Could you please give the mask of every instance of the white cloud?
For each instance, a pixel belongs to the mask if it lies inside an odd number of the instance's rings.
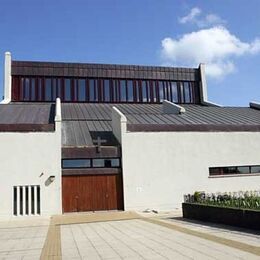
[[[239,38],[232,34],[223,26],[217,26],[210,28],[201,30],[182,35],[181,37],[176,39],[172,38],[164,38],[161,43],[162,45],[161,54],[163,62],[177,66],[198,66],[199,63],[206,63],[206,71],[207,75],[217,78],[224,76],[235,71],[235,65],[232,59],[243,55],[252,54],[252,55],[260,53],[260,40],[256,39],[251,42],[242,42]]]
[[[201,9],[197,7],[195,7],[190,10],[189,14],[178,19],[179,23],[183,24],[190,23],[194,24],[201,28],[202,28],[215,25],[222,25],[226,23],[227,22],[217,15],[212,13],[204,15],[202,13]]]
[[[192,8],[189,14],[186,16],[179,18],[179,22],[182,24],[186,24],[185,23],[194,21],[197,16],[200,15],[201,11],[199,8],[195,7],[196,8]]]

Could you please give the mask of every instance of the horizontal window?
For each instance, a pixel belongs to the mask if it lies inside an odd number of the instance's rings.
[[[120,167],[120,159],[118,158],[100,158],[96,159],[63,159],[62,162],[62,167],[63,169],[74,168],[116,168]]]
[[[90,159],[66,159],[62,160],[62,167],[65,168],[87,168],[91,167],[91,163]]]
[[[159,103],[165,100],[167,100],[178,103],[198,103],[199,97],[199,87],[197,82],[185,81],[169,81],[147,80],[115,79],[101,79],[79,78],[57,77],[25,77],[13,76],[12,86],[13,90],[12,101],[40,101],[53,102],[59,96],[63,102],[83,102],[126,103]]]
[[[209,170],[209,174],[210,176],[221,175],[229,175],[238,174],[236,175],[243,174],[241,175],[248,174],[255,174],[260,173],[260,165],[255,165],[257,166],[237,166],[219,167],[210,167]]]
[[[94,167],[103,167],[107,168],[114,167],[118,167],[120,166],[120,162],[119,159],[92,159],[93,164],[91,165]]]

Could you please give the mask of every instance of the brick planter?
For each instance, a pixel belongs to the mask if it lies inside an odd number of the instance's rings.
[[[260,211],[252,210],[229,208],[214,206],[204,205],[192,203],[182,203],[183,217],[185,218],[198,220],[216,223],[229,225],[257,230],[260,230]]]

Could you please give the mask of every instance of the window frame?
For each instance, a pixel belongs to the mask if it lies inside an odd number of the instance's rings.
[[[209,177],[222,177],[245,176],[251,176],[260,175],[260,169],[259,172],[252,172],[252,168],[255,167],[260,168],[260,164],[258,165],[251,165],[227,166],[211,167],[207,168],[209,169]],[[239,172],[238,168],[248,168],[250,172],[246,173],[245,172],[243,173]],[[234,168],[236,172],[232,172],[231,169]],[[230,172],[227,171],[228,167],[229,168]],[[212,172],[215,171],[215,173]]]
[[[61,166],[63,170],[72,169],[85,169],[102,168],[121,168],[121,158],[117,157],[106,157],[108,158],[101,157],[103,158],[63,158],[61,162]],[[89,160],[90,162],[90,166],[88,167],[68,167],[64,168],[63,166],[63,162],[66,160],[78,161],[83,160]],[[105,166],[105,160],[118,160],[118,166],[114,166],[108,167]],[[104,160],[104,166],[93,166],[93,160]]]
[[[12,81],[14,88],[12,91],[12,101],[37,102],[55,102],[56,97],[60,97],[62,102],[67,103],[74,103],[72,102],[84,103],[162,103],[163,100],[168,100],[180,104],[195,104],[199,103],[200,93],[198,82],[194,81],[161,80],[121,78],[106,78],[84,77],[65,77],[41,76],[37,77],[31,76],[13,76]],[[46,101],[46,80],[51,79],[51,99]],[[80,90],[84,84],[82,80],[85,82],[85,99],[80,96]],[[177,100],[173,100],[173,85],[176,85],[177,96]],[[185,96],[184,84],[188,84],[188,85],[189,99]],[[122,88],[124,88],[125,95],[123,100],[121,96]],[[124,81],[124,86],[121,86],[122,81]],[[70,84],[67,88],[67,80]],[[109,93],[109,98],[105,96]],[[65,94],[69,94],[67,98]],[[34,91],[32,90],[34,84]]]

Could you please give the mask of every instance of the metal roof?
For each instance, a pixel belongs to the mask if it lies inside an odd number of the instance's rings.
[[[54,131],[54,104],[24,103],[12,103],[0,105],[0,131]]]
[[[12,62],[12,75],[23,76],[44,76],[67,77],[113,78],[132,79],[140,79],[171,80],[200,81],[200,74],[198,68],[177,68],[171,67],[151,66],[129,65],[107,64],[76,63],[52,62],[13,61]]]
[[[254,109],[247,107],[215,107],[196,105],[182,105],[187,111],[182,114],[164,114],[162,104],[106,104],[72,103],[62,103],[62,116],[63,146],[68,147],[92,146],[95,139],[99,136],[107,141],[105,145],[115,145],[115,140],[112,132],[111,121],[112,106],[116,107],[127,117],[127,129],[130,131],[260,131],[260,110]]]
[[[260,125],[260,111],[258,110],[247,107],[215,107],[196,105],[180,105],[185,108],[186,112],[181,114],[163,114],[163,109],[161,104],[135,105],[131,105],[123,106],[121,105],[117,106],[123,114],[125,114],[128,120],[128,124],[166,124],[187,125],[210,124],[219,125]]]
[[[62,103],[62,141],[63,147],[77,147],[94,146],[98,137],[105,141],[101,146],[115,146],[119,144],[112,133],[111,121],[112,105],[104,104],[98,104],[76,103]]]
[[[163,113],[163,104],[115,104],[71,103],[62,103],[62,141],[63,147],[79,147],[94,146],[98,136],[105,141],[104,146],[113,146],[118,144],[112,132],[111,120],[112,107],[115,106],[127,117],[127,127],[128,131],[260,131],[260,110],[247,107],[215,107],[196,105],[182,105],[187,111],[181,114],[167,114]],[[55,105],[50,103],[10,103],[12,104],[0,105],[0,131],[54,131],[54,111]]]

